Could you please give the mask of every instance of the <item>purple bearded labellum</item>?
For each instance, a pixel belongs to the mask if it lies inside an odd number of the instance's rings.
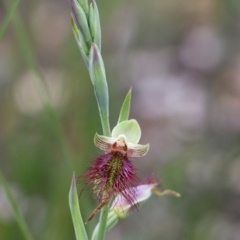
[[[112,132],[112,136],[110,137],[103,136],[96,134],[94,140],[96,146],[105,151],[105,153],[96,159],[93,164],[83,176],[81,176],[87,180],[87,186],[93,185],[93,190],[96,194],[100,203],[96,209],[92,213],[87,222],[91,220],[99,211],[104,206],[110,202],[115,197],[120,194],[124,197],[125,201],[133,207],[137,207],[135,187],[138,183],[138,179],[135,168],[129,158],[130,157],[141,157],[145,155],[149,149],[149,145],[143,145],[137,144],[140,139],[141,131],[139,126],[136,120],[126,120],[117,125]]]
[[[83,176],[88,179],[88,185],[94,185],[94,191],[97,195],[100,202],[99,206],[96,208],[88,219],[87,222],[91,220],[98,211],[112,199],[112,197],[116,197],[120,192],[129,204],[134,205],[135,199],[135,192],[134,188],[129,188],[136,185],[138,181],[136,171],[132,163],[127,156],[119,152],[111,152],[109,153],[105,154],[98,157],[93,164]],[[126,189],[131,189],[128,191],[123,191]]]

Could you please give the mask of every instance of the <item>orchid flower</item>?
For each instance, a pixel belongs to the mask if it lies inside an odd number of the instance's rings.
[[[133,120],[127,120],[120,123],[112,130],[111,137],[103,136],[96,133],[94,138],[94,142],[97,147],[107,153],[110,152],[119,152],[123,155],[127,155],[129,157],[143,157],[148,152],[149,148],[149,144],[145,145],[141,145],[137,143],[139,142],[141,135],[141,130],[136,120],[132,119]]]
[[[141,157],[145,155],[149,148],[149,144],[143,145],[138,144],[141,136],[141,130],[137,121],[132,119],[133,120],[127,120],[120,123],[114,128],[110,137],[99,135],[96,133],[94,140],[95,145],[106,153],[97,158],[93,164],[84,175],[88,182],[87,185],[93,185],[93,188],[100,202],[99,206],[95,209],[87,221],[90,221],[99,210],[108,203],[112,198],[117,196],[120,193],[129,204],[134,204],[136,198],[135,190],[133,187],[137,185],[138,179],[135,168],[129,158],[130,157]],[[128,192],[124,190],[128,188]]]

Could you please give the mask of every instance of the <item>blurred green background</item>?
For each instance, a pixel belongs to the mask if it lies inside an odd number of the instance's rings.
[[[161,179],[163,189],[172,189],[183,194],[180,199],[168,197],[152,197],[142,208],[120,223],[107,234],[107,240],[240,240],[240,0],[151,0],[145,1],[129,0],[102,0],[98,2],[102,26],[103,44],[102,54],[105,62],[110,94],[110,116],[111,128],[116,124],[121,104],[129,88],[133,87],[131,118],[137,118],[142,128],[142,143],[150,143],[151,147],[147,157],[132,160],[138,168],[140,179],[154,173]],[[73,170],[78,175],[82,174],[100,152],[92,145],[95,132],[101,133],[100,121],[91,83],[71,30],[70,17],[70,8],[67,1],[47,0],[38,1],[22,0],[4,37],[0,43],[0,166],[21,209],[35,240],[56,240],[75,239],[74,232],[68,206],[68,193]],[[0,239],[19,240],[23,239],[3,189],[0,184]],[[97,203],[90,190],[84,192],[80,199],[84,220],[88,217]],[[0,1],[0,20],[1,26],[13,1]],[[46,88],[51,100],[51,108],[43,108],[46,97]],[[97,221],[98,216],[86,226],[90,233]]]

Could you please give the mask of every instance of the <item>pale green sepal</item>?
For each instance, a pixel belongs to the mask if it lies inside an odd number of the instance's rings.
[[[94,86],[94,89],[100,113],[102,117],[102,119],[108,119],[109,113],[109,102],[108,87],[105,73],[105,69],[103,61],[97,45],[93,43],[91,47],[89,61],[89,70],[90,76]]]
[[[113,211],[109,211],[108,215],[107,220],[106,230],[109,231],[111,229],[118,223],[119,219],[118,215]],[[93,232],[93,234],[91,240],[97,240],[97,238],[99,230],[99,224],[97,224]]]
[[[83,9],[86,15],[87,13],[88,15],[88,0],[77,0]]]
[[[121,109],[118,121],[118,124],[126,120],[128,120],[129,114],[130,114],[131,98],[132,89],[130,89],[126,96],[122,106]]]
[[[115,126],[113,130],[112,131],[112,137],[118,138],[117,137],[120,135],[125,135],[127,140],[127,142],[134,143],[138,143],[141,137],[141,130],[139,125],[137,121],[133,119],[129,120],[127,120],[122,122]]]
[[[146,155],[149,149],[149,144],[144,145],[136,144],[131,143],[127,142],[128,149],[127,154],[130,157],[142,157]]]
[[[114,144],[114,143],[117,139],[114,138],[101,135],[100,136],[97,132],[94,137],[94,142],[95,146],[102,150],[106,152],[110,152],[111,150],[112,144]]]
[[[92,40],[90,32],[88,25],[88,23],[86,15],[83,9],[79,3],[78,4],[77,0],[70,0],[75,21],[76,21],[77,26],[79,30],[83,36],[84,41],[89,45],[91,44]]]
[[[78,198],[78,196],[76,186],[75,173],[73,173],[72,181],[69,193],[69,204],[72,218],[75,232],[75,235],[77,240],[88,240],[88,238],[83,220],[82,219]]]

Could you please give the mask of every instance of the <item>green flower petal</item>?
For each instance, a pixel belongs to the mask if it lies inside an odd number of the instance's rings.
[[[127,142],[128,149],[127,154],[130,157],[142,157],[146,155],[149,149],[149,144],[145,145],[135,144],[129,143]]]
[[[128,142],[136,144],[139,142],[141,135],[141,130],[139,125],[137,121],[133,119],[129,120],[127,120],[120,123],[116,126],[114,128],[112,131],[112,137],[118,138],[119,135],[125,135]]]
[[[112,144],[117,140],[114,138],[109,137],[101,135],[100,136],[97,132],[94,137],[94,143],[96,146],[97,147],[102,150],[106,152],[110,152],[111,150]]]

